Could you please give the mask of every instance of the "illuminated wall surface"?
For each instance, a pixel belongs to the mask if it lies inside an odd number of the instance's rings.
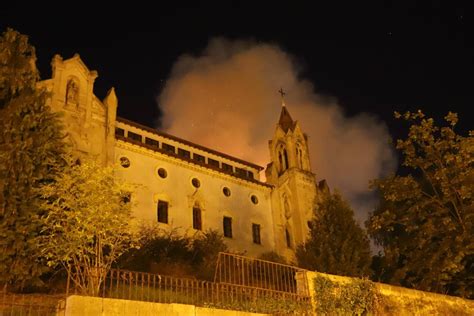
[[[318,184],[311,170],[306,137],[298,123],[292,119],[286,107],[282,107],[281,116],[269,145],[269,164],[264,168],[242,160],[116,116],[118,101],[113,88],[102,101],[93,94],[94,82],[98,75],[96,71],[90,71],[77,54],[67,61],[56,55],[52,62],[52,78],[41,82],[51,93],[50,105],[53,110],[63,112],[64,124],[75,152],[79,156],[91,156],[106,164],[117,164],[118,176],[139,186],[132,196],[134,217],[156,223],[165,230],[175,229],[183,234],[193,235],[200,230],[214,229],[226,236],[226,242],[231,250],[253,256],[270,251],[275,251],[288,258],[294,257],[293,249],[306,238],[315,199],[329,191],[324,181]],[[265,169],[266,182],[260,181],[260,174]]]

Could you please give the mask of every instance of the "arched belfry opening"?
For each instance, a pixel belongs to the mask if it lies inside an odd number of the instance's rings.
[[[282,143],[280,143],[277,147],[277,151],[279,167],[279,171],[280,175],[282,173],[289,168],[288,153],[286,149],[286,146]]]
[[[303,152],[302,145],[299,143],[297,143],[296,146],[296,153],[295,151],[296,157],[297,167],[301,169],[305,169],[303,158]]]

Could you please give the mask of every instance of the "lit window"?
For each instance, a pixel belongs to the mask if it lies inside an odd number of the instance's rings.
[[[232,238],[232,218],[230,217],[225,217],[224,216],[223,221],[224,237]]]
[[[158,175],[162,178],[166,178],[167,176],[167,171],[163,168],[159,168],[158,171]]]
[[[257,244],[261,244],[260,229],[260,225],[258,224],[252,224],[252,229],[253,243]]]
[[[157,218],[158,222],[163,223],[168,223],[168,202],[159,200],[157,206]]]
[[[121,157],[120,160],[120,164],[123,168],[127,168],[130,167],[130,160],[126,157]]]
[[[193,207],[193,228],[197,230],[202,230],[202,224],[201,209],[198,207]]]
[[[193,178],[191,182],[192,182],[192,184],[195,188],[199,188],[200,187],[200,183],[199,179],[195,178]]]

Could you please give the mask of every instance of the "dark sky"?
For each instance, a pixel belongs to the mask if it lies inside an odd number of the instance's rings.
[[[43,79],[50,76],[50,60],[56,52],[67,59],[77,52],[89,67],[100,72],[96,84],[96,93],[101,99],[111,85],[116,87],[119,100],[119,115],[152,127],[160,114],[155,100],[164,84],[177,57],[184,53],[198,54],[213,36],[222,36],[232,39],[250,39],[277,44],[296,57],[303,76],[314,84],[317,92],[337,97],[349,116],[364,112],[374,113],[387,123],[392,134],[397,137],[401,130],[400,124],[392,118],[393,111],[415,110],[420,108],[430,115],[440,119],[449,110],[459,113],[461,131],[472,129],[472,118],[468,111],[474,103],[472,74],[474,74],[472,16],[465,3],[457,1],[327,1],[332,4],[315,4],[309,1],[264,2],[222,1],[188,4],[174,0],[174,7],[157,2],[148,6],[130,2],[101,7],[98,1],[94,5],[68,1],[49,7],[45,5],[3,4],[0,13],[0,28],[3,32],[8,26],[28,35],[37,52],[39,65]]]

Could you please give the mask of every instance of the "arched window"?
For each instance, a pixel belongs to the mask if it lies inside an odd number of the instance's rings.
[[[157,204],[157,220],[158,222],[168,224],[168,207],[169,205],[167,201],[165,201],[159,200]]]

